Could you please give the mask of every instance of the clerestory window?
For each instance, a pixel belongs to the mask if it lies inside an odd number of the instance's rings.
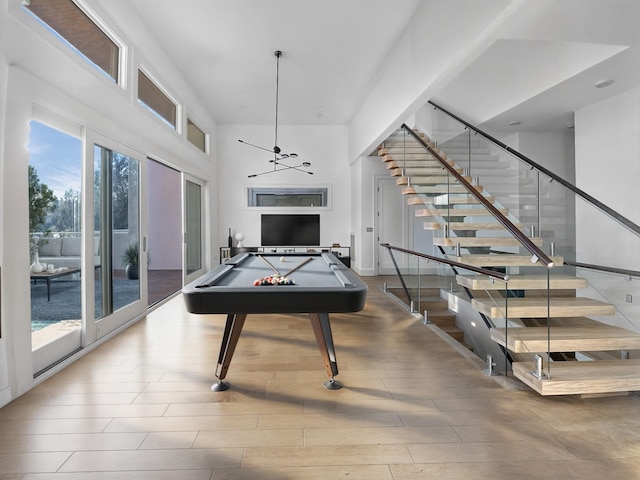
[[[92,18],[75,3],[71,0],[30,0],[24,3],[24,7],[29,11],[75,51],[109,77],[116,83],[120,85],[120,69],[122,50],[122,43],[112,33],[108,33],[96,23],[97,19]]]
[[[177,123],[177,106],[162,89],[147,76],[140,68],[138,71],[138,101],[154,113],[175,130]]]
[[[202,151],[206,153],[207,150],[206,145],[206,141],[207,135],[189,118],[187,118],[187,137],[188,141]]]

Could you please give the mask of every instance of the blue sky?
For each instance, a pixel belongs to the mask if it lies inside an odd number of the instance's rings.
[[[81,187],[82,144],[80,139],[54,129],[33,120],[30,124],[30,133],[28,147],[30,154],[30,163],[37,171],[40,181],[52,189],[57,197],[62,198],[65,191],[71,189],[80,191]]]

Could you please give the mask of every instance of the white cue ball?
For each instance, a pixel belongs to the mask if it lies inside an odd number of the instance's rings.
[[[285,262],[286,261],[286,257],[282,256],[281,255],[280,260],[281,262]]]

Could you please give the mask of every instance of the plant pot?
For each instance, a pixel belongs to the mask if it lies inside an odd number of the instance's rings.
[[[135,280],[139,278],[139,274],[138,265],[128,264],[127,265],[125,269],[126,275],[129,280]]]

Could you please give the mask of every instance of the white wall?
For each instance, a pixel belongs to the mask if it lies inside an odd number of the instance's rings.
[[[519,146],[518,151],[540,165],[548,169],[554,173],[572,183],[575,181],[574,140],[573,131],[569,130],[565,133],[551,132],[519,132]]]
[[[607,204],[636,223],[640,223],[640,197],[637,193],[638,183],[640,179],[640,108],[640,89],[636,88],[630,91],[577,111],[575,115],[576,155],[576,175],[579,187],[600,199],[606,199]]]
[[[260,213],[275,213],[273,209],[247,208],[247,188],[251,186],[296,187],[327,186],[330,190],[330,209],[313,208],[277,209],[277,213],[320,213],[320,241],[322,245],[340,244],[349,247],[351,230],[351,188],[350,171],[347,155],[347,128],[343,126],[279,126],[278,143],[284,153],[298,153],[297,163],[287,162],[296,165],[303,161],[310,161],[313,175],[289,169],[248,179],[248,175],[273,170],[273,164],[268,161],[273,159],[273,154],[238,142],[238,139],[270,149],[274,140],[273,126],[256,125],[252,126],[225,125],[219,127],[218,152],[220,161],[218,191],[220,202],[219,215],[220,227],[213,237],[218,240],[218,247],[227,245],[228,228],[232,228],[232,235],[241,232],[245,235],[244,246],[260,246]]]
[[[635,89],[582,109],[575,113],[576,163],[576,178],[577,186],[635,223],[640,225],[640,196],[637,191],[640,180],[640,95],[640,89]],[[577,203],[578,261],[640,270],[640,246],[638,238],[582,203]]]

